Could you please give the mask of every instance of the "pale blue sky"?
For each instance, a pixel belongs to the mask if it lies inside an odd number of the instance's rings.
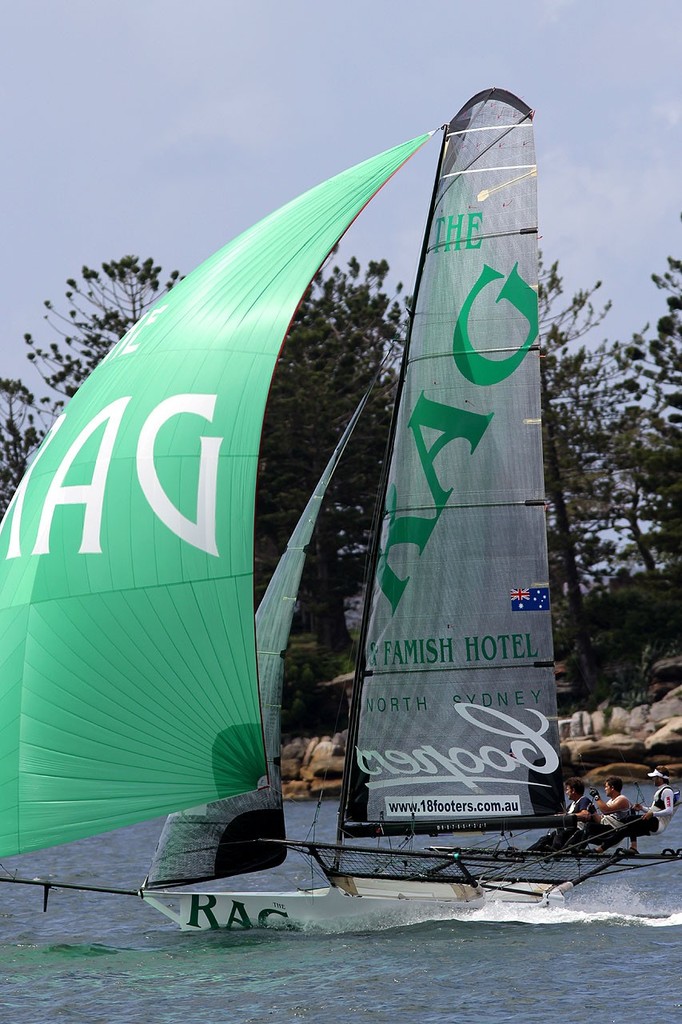
[[[113,4],[82,0],[29,0],[4,11],[0,57],[2,239],[0,376],[17,376],[36,387],[22,339],[28,329],[49,343],[53,335],[41,332],[42,300],[60,301],[67,276],[131,252],[186,273],[245,227],[313,184],[362,159],[448,121],[471,95],[491,85],[510,89],[535,108],[541,244],[547,260],[560,260],[569,292],[602,278],[602,294],[615,305],[599,336],[626,337],[664,311],[664,297],[649,280],[652,272],[665,270],[667,255],[682,256],[682,79],[679,54],[682,25],[681,0],[580,2],[576,0],[490,0],[486,4],[436,0],[345,0],[341,3],[211,0],[120,0]],[[390,184],[354,227],[343,253],[365,259],[385,257],[410,291],[438,152],[435,138]]]

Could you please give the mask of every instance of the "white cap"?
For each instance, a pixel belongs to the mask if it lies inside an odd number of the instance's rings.
[[[648,773],[648,777],[658,777],[666,781],[669,781],[669,776],[661,771],[657,768]]]

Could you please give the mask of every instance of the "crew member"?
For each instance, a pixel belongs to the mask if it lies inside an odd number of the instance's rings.
[[[566,813],[573,815],[578,819],[577,826],[569,828],[559,828],[549,833],[532,845],[529,849],[535,851],[551,850],[556,851],[561,850],[569,841],[573,842],[577,838],[581,839],[585,836],[583,831],[596,809],[590,798],[585,795],[585,787],[583,781],[578,777],[571,777],[565,781],[565,791],[567,802]]]
[[[638,820],[624,826],[616,833],[614,838],[608,840],[604,839],[601,847],[597,848],[598,853],[618,842],[621,836],[628,836],[636,841],[638,837],[662,833],[669,824],[677,807],[675,799],[675,794],[669,784],[669,769],[665,766],[659,765],[653,771],[648,773],[648,777],[654,778],[658,784],[651,805]],[[645,810],[641,804],[636,804],[634,810]]]
[[[633,804],[622,792],[623,782],[619,776],[610,776],[604,781],[605,799],[601,797],[597,789],[591,789],[590,794],[594,800],[597,810],[585,828],[585,840],[589,843],[597,842],[608,835],[610,839],[614,838],[611,834],[614,829],[618,830],[618,834],[614,841],[619,841],[622,836],[620,830],[626,823],[634,818]],[[637,854],[636,840],[632,839],[630,845],[630,853]],[[608,845],[604,838],[604,846]]]

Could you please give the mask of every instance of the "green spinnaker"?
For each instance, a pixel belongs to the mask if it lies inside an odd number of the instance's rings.
[[[430,135],[422,135],[356,166],[305,193],[239,236],[181,282],[132,328],[82,386],[39,449],[0,527],[0,856],[46,847],[254,789],[266,769],[256,667],[253,595],[253,528],[257,462],[265,403],[279,350],[300,298],[319,265],[366,203]]]

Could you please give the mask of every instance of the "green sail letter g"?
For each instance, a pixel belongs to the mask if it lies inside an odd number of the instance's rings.
[[[499,292],[496,302],[507,300],[528,320],[528,333],[524,342],[517,351],[505,359],[492,360],[475,350],[470,341],[468,331],[468,320],[474,303],[479,295],[487,286],[505,276],[486,264],[464,302],[455,327],[453,343],[454,360],[459,370],[466,379],[477,385],[493,385],[499,383],[513,373],[521,363],[538,335],[538,312],[536,291],[519,275],[516,263]]]

